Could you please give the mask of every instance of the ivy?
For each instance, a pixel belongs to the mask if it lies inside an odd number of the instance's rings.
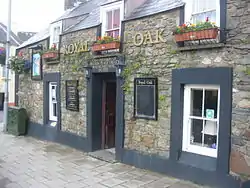
[[[246,67],[246,69],[244,71],[246,75],[250,75],[250,68],[248,67]]]
[[[10,69],[16,73],[19,74],[21,74],[29,72],[30,68],[31,67],[26,67],[25,64],[27,62],[23,57],[13,56],[15,57],[11,57],[10,62]]]

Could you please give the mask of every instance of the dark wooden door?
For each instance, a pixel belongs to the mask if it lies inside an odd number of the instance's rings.
[[[116,110],[116,82],[106,82],[105,95],[105,123],[104,127],[105,135],[105,140],[104,147],[107,148],[111,148],[115,147],[115,134]]]

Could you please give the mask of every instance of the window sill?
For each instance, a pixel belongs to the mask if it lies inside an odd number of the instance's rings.
[[[183,164],[197,168],[198,168],[211,171],[216,171],[217,159],[215,158],[200,155],[186,152],[182,152],[180,157],[179,162]]]
[[[197,50],[210,49],[217,48],[221,48],[225,47],[225,44],[223,43],[218,43],[214,44],[208,44],[191,46],[179,47],[175,50],[179,52],[190,51]]]

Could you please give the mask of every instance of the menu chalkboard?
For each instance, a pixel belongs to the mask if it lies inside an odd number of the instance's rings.
[[[78,85],[78,80],[67,80],[66,83],[66,109],[68,110],[75,111],[79,111],[79,102]]]
[[[135,100],[134,107],[135,111],[134,113],[135,117],[141,118],[152,119],[157,119],[157,79],[155,78],[136,78],[135,81]]]

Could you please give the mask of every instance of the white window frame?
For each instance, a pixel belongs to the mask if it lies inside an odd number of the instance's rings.
[[[191,22],[192,24],[191,19],[191,15],[194,14],[203,13],[201,12],[192,12],[192,8],[193,0],[184,0],[185,4],[185,23],[189,23]],[[220,0],[216,0],[216,26],[220,27]],[[208,10],[204,12],[210,11]]]
[[[106,5],[100,7],[100,23],[102,23],[102,34],[100,35],[104,36],[107,30],[106,31],[107,19],[107,12],[118,9],[120,9],[120,23],[119,32],[119,36],[121,36],[121,23],[124,18],[124,5],[123,1],[119,1],[121,2],[117,2]]]
[[[53,107],[54,109],[53,104],[56,103],[57,105],[57,109],[58,107],[57,99],[56,97],[56,101],[52,101],[52,86],[55,86],[56,87],[56,91],[55,94],[57,98],[58,86],[56,82],[49,82],[49,120],[52,121],[58,121],[58,117],[53,115],[53,109],[54,111]]]
[[[50,44],[49,48],[52,48],[50,47],[54,44],[56,44],[58,50],[59,47],[60,35],[62,32],[62,21],[61,21],[51,24],[50,29]],[[54,41],[55,35],[54,29],[57,28],[59,27],[60,28],[59,37],[58,35],[59,41]]]
[[[185,85],[184,88],[184,98],[183,119],[183,133],[182,146],[182,150],[187,152],[194,153],[206,156],[217,158],[218,147],[219,139],[219,122],[220,102],[220,88],[219,86],[209,85]],[[191,113],[191,89],[201,89],[210,90],[208,89],[217,90],[218,92],[218,99],[217,114],[217,118],[215,119],[210,119],[203,117],[198,118],[190,115]],[[190,120],[192,119],[199,119],[203,120],[216,121],[217,123],[217,138],[216,149],[203,147],[190,144],[191,134],[191,125]],[[202,114],[204,114],[204,106],[202,109]],[[203,106],[204,104],[204,98],[205,96],[203,94]],[[204,123],[203,125],[203,130],[204,128]]]

